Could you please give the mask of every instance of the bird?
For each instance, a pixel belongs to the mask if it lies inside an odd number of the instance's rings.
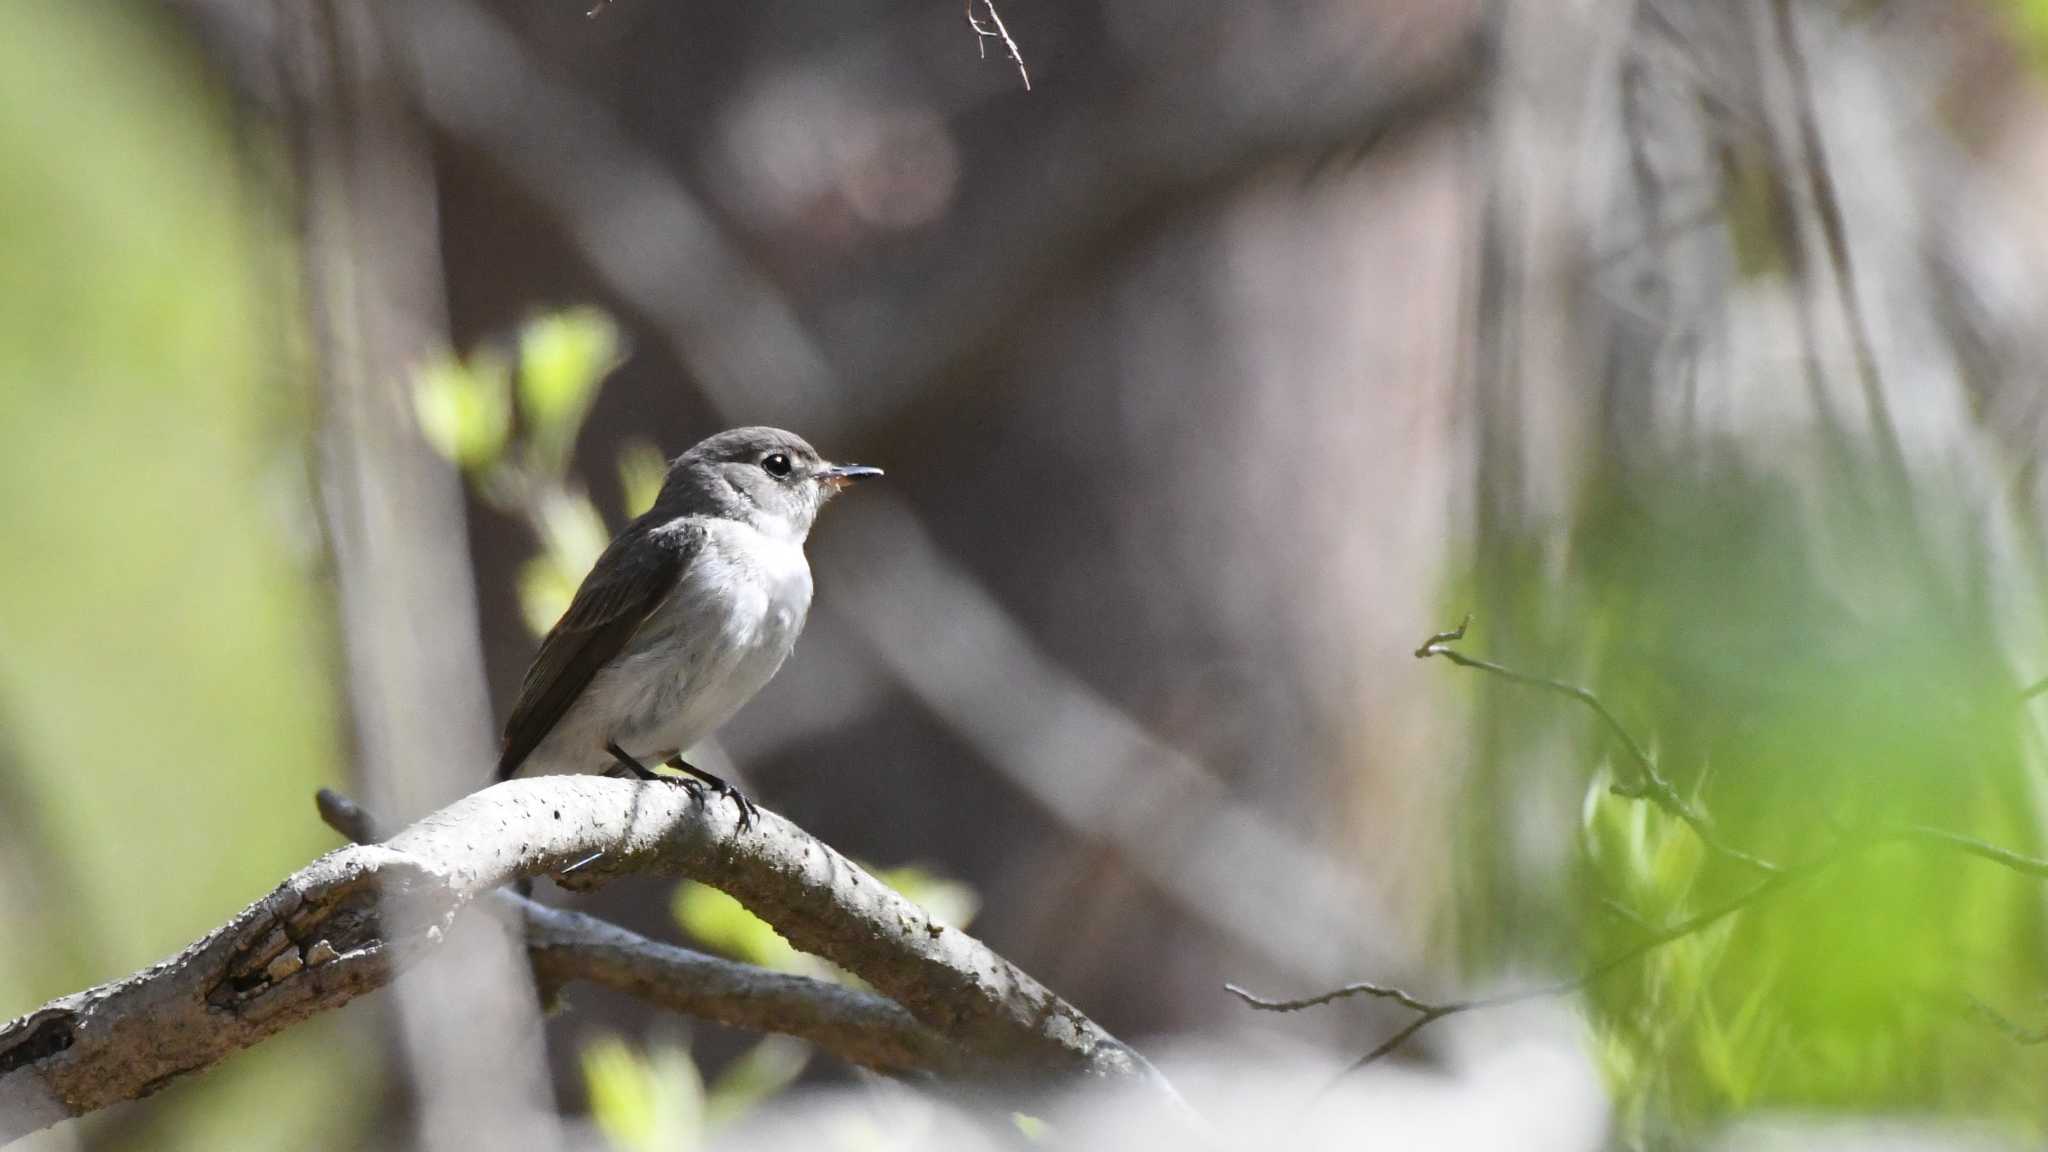
[[[655,502],[610,542],[538,649],[505,725],[495,779],[548,774],[598,773],[703,785],[738,804],[743,830],[759,815],[753,802],[728,782],[683,760],[685,752],[728,720],[773,677],[790,653],[805,623],[814,587],[803,545],[821,508],[847,486],[883,474],[877,467],[828,463],[801,436],[776,428],[751,425],[711,435],[670,462]],[[688,778],[655,773],[653,763],[681,770]]]

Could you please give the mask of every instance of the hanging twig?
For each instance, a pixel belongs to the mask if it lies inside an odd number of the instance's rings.
[[[1688,826],[1711,851],[1767,874],[1781,872],[1781,866],[1721,841],[1705,814],[1688,802],[1662,774],[1651,755],[1592,690],[1551,678],[1522,672],[1492,662],[1466,655],[1449,646],[1463,639],[1471,620],[1469,615],[1454,629],[1432,635],[1414,654],[1418,658],[1440,657],[1460,666],[1490,673],[1515,683],[1540,688],[1578,701],[1596,714],[1624,748],[1637,773],[1637,781],[1615,788],[1625,796],[1646,798]]]
[[[1018,46],[1007,30],[992,0],[967,0],[966,9],[967,20],[977,37],[977,45],[982,58],[986,59],[986,41],[990,39],[1000,39],[1018,70],[1025,90],[1029,91],[1031,87],[1030,78]],[[987,12],[991,24],[984,24],[976,14],[977,1]]]

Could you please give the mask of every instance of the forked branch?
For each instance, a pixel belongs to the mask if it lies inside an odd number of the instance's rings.
[[[509,781],[465,798],[378,843],[350,845],[320,858],[177,956],[133,975],[50,1003],[0,1028],[0,1141],[140,1095],[385,984],[408,963],[432,951],[462,909],[488,897],[517,912],[543,978],[595,980],[666,1005],[743,1027],[792,1032],[854,1061],[890,1071],[1020,1080],[1102,1078],[1143,1082],[1177,1105],[1177,1097],[1145,1060],[1022,971],[965,934],[943,925],[829,847],[770,812],[742,830],[733,807],[672,786],[586,777]],[[578,874],[587,883],[637,871],[692,878],[729,892],[794,943],[863,978],[878,996],[733,964],[648,941],[599,921],[492,893],[512,880],[557,872],[596,853],[603,856]],[[331,795],[322,804],[330,819],[353,834],[369,831],[360,811]]]

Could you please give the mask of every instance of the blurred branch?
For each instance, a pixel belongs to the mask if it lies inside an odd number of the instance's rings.
[[[1647,799],[1687,825],[1711,851],[1768,874],[1782,871],[1780,866],[1721,841],[1704,813],[1686,800],[1659,770],[1650,754],[1593,691],[1543,676],[1520,672],[1492,662],[1465,655],[1449,646],[1464,639],[1470,620],[1469,614],[1455,629],[1433,635],[1413,653],[1419,660],[1439,656],[1461,667],[1483,671],[1515,683],[1539,688],[1574,699],[1592,711],[1619,741],[1637,770],[1638,782],[1614,788],[1621,795]]]
[[[794,825],[768,812],[743,831],[734,808],[671,785],[582,777],[510,781],[461,799],[378,844],[356,844],[321,857],[178,956],[130,976],[47,1004],[0,1029],[0,1142],[141,1095],[387,983],[409,963],[438,948],[458,911],[514,879],[554,873],[602,852],[577,878],[592,883],[637,872],[688,876],[731,893],[791,941],[861,977],[944,1042],[934,1044],[890,1014],[884,1035],[861,1038],[869,1058],[932,1059],[931,1071],[956,1074],[955,1045],[976,1075],[1110,1079],[1144,1083],[1176,1107],[1179,1099],[1145,1060],[1023,972],[970,937],[931,921],[920,908]],[[661,1002],[728,1014],[742,1026],[801,1025],[828,1048],[884,1011],[869,1001],[757,976],[644,942],[586,917],[521,907],[543,968],[639,993],[677,977]],[[331,798],[322,807],[353,832],[369,831],[368,822]]]
[[[1030,90],[1031,83],[1020,49],[1007,30],[992,0],[978,0],[987,12],[993,27],[983,24],[975,13],[976,0],[966,0],[966,19],[977,37],[977,45],[982,57],[986,59],[986,40],[991,39],[1000,39],[1018,70],[1025,90]]]
[[[661,335],[670,353],[723,410],[751,410],[765,421],[801,427],[815,436],[838,421],[843,397],[827,356],[776,283],[727,235],[710,209],[654,155],[634,142],[600,103],[541,68],[496,10],[465,0],[390,8],[414,61],[415,95],[422,114],[442,131],[493,158],[517,187],[549,213],[604,285]]]
[[[1901,498],[1909,498],[1908,471],[1899,434],[1889,410],[1866,315],[1854,277],[1840,199],[1819,128],[1811,80],[1790,0],[1773,0],[1773,15],[1791,83],[1791,95],[1809,188],[1840,301],[1860,383],[1878,444]]]
[[[519,907],[526,929],[526,942],[538,978],[554,986],[578,980],[606,987],[669,1010],[743,1030],[787,1034],[807,1041],[848,1063],[886,1073],[958,1076],[994,1070],[931,1030],[889,998],[821,980],[731,961],[655,941],[586,914],[549,907],[506,891],[496,897]]]
[[[1389,960],[1412,952],[1392,934],[1403,921],[1327,856],[1255,807],[1238,800],[1210,769],[1154,733],[1044,652],[987,588],[937,546],[909,508],[888,492],[874,492],[839,516],[848,553],[822,602],[867,642],[898,682],[1015,787],[1083,838],[1114,847],[1120,860],[1185,912],[1283,971],[1314,982],[1334,978],[1366,951]]]

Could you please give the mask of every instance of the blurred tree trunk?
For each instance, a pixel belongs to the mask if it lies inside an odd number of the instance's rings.
[[[327,0],[274,6],[285,123],[297,169],[309,324],[324,412],[319,454],[341,609],[360,782],[375,809],[403,822],[456,798],[485,780],[493,750],[460,477],[419,435],[410,401],[413,373],[448,344],[434,173],[424,134],[404,96],[404,53],[392,45],[378,6]],[[398,1021],[414,1089],[418,1145],[432,1152],[474,1147],[547,1148],[559,1142],[539,1054],[540,1024],[523,952],[502,925],[482,915],[459,923],[446,951],[398,982]]]

